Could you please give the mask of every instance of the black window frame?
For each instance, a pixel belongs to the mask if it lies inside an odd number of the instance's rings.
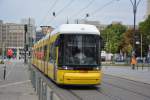
[[[92,67],[97,66],[95,67],[100,66],[101,66],[101,62],[100,57],[101,59],[100,54],[101,46],[100,48],[101,44],[101,39],[99,35],[93,34],[61,34],[60,37],[61,42],[60,40],[59,50],[57,51],[59,51],[58,56],[58,65],[61,66],[94,66]],[[65,55],[64,49],[65,47],[66,39],[64,37],[67,35],[92,35],[96,37],[97,37],[96,42],[96,47],[98,47],[96,50],[97,55],[98,55],[96,59],[98,60],[97,64],[95,65],[69,65],[65,64],[65,59],[63,59]]]

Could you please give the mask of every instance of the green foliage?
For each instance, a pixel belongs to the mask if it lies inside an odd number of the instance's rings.
[[[131,55],[131,52],[133,48],[133,35],[134,31],[130,29],[131,30],[128,30],[122,34],[122,40],[120,41],[120,45],[119,49],[124,53],[129,54],[127,55]]]
[[[150,45],[150,16],[148,16],[148,18],[144,21],[139,24],[139,29],[143,37],[143,50],[145,55],[146,55],[145,51],[146,53],[148,49],[148,45]]]
[[[118,24],[113,24],[109,25],[106,29],[101,32],[102,34],[102,38],[104,39],[105,45],[105,51],[112,53],[115,53],[121,51],[119,49],[121,38],[122,40],[122,34],[126,31],[126,27],[124,25]]]
[[[132,34],[134,34],[134,30],[132,29],[126,30],[126,27],[124,25],[118,24],[112,24],[107,27],[106,28],[106,29],[101,32],[101,34],[105,44],[105,46],[104,50],[110,53],[119,53],[120,50],[124,53],[128,54],[126,55],[131,55],[131,51],[133,50],[133,44],[134,44],[137,51],[138,55],[140,55],[141,45],[137,45],[134,43],[133,42],[133,40],[134,38],[136,42],[138,40],[140,43],[141,41],[141,36],[142,38],[142,52],[144,57],[147,53],[148,49],[148,45],[150,45],[150,16],[148,16],[148,18],[144,21],[139,24],[139,29],[135,31],[135,35]],[[138,39],[137,37],[138,35]]]

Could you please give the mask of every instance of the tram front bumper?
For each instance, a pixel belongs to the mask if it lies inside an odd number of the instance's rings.
[[[101,74],[99,73],[65,73],[64,76],[64,84],[79,85],[96,85],[101,83]]]

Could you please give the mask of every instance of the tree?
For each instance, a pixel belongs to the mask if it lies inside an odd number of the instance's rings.
[[[115,53],[120,52],[119,48],[121,39],[122,39],[122,34],[126,31],[126,27],[124,25],[118,24],[111,24],[107,26],[106,29],[101,32],[102,34],[102,38],[104,39],[105,45],[105,49],[104,47],[105,51],[106,51],[110,53]]]
[[[146,56],[148,49],[148,45],[150,45],[150,14],[147,19],[144,21],[140,23],[139,24],[139,29],[143,38],[143,48],[144,56]]]
[[[134,46],[136,56],[139,56],[140,58],[141,54],[141,32],[139,30],[135,30],[135,34],[134,32],[134,29],[130,29],[128,30],[124,33],[123,34],[122,40],[120,46],[120,48],[124,55],[125,54],[131,56],[131,55],[133,48],[133,44]],[[144,43],[142,39],[142,47],[144,47]],[[144,54],[144,50],[142,50],[142,54]],[[133,37],[133,32],[135,35]],[[139,44],[137,44],[138,41]]]
[[[133,39],[134,39],[135,37],[133,37],[134,31],[133,29],[129,29],[129,30],[127,30],[126,32],[123,33],[121,42],[120,42],[120,46],[119,49],[123,52],[123,54],[126,54],[126,55],[131,55],[131,53],[133,49],[133,41],[134,41]],[[139,33],[138,30],[135,31],[135,35],[136,33]],[[134,43],[134,45],[136,44]],[[137,36],[137,35],[136,36]],[[136,39],[135,39],[136,40]]]

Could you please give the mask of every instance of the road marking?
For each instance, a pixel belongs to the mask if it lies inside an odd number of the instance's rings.
[[[0,87],[1,88],[10,86],[15,85],[26,83],[30,82],[32,80],[27,80],[25,81],[17,82],[8,84],[2,85]]]

